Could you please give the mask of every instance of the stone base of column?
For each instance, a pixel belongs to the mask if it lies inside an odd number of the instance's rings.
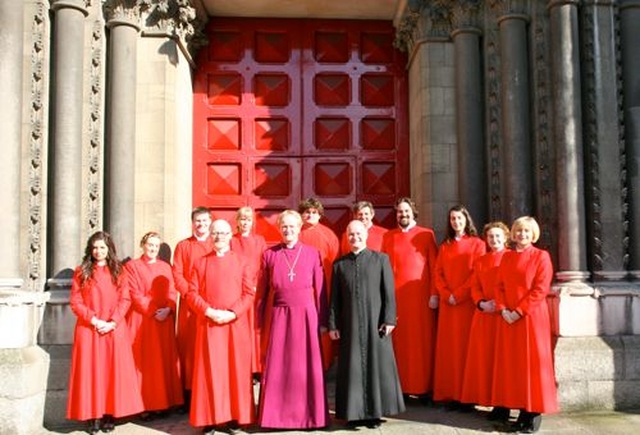
[[[0,434],[33,435],[43,433],[43,421],[49,364],[49,355],[37,345],[24,348],[16,349],[0,349],[0,409]]]

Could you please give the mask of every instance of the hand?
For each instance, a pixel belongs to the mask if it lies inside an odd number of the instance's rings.
[[[494,300],[490,300],[488,301],[480,301],[479,304],[480,309],[484,312],[491,313],[495,312],[496,309]]]
[[[171,313],[171,309],[168,307],[163,307],[165,308],[160,308],[155,312],[154,317],[157,320],[162,322],[162,321],[166,320],[170,313]]]
[[[384,324],[383,323],[379,329],[379,331],[381,336],[386,336],[390,335],[395,328],[395,325]]]
[[[116,326],[115,322],[111,321],[107,322],[108,321],[98,320],[96,327],[97,332],[102,335],[106,334],[115,330]]]
[[[509,309],[505,309],[501,311],[501,315],[504,320],[509,324],[513,324],[515,322],[520,319],[521,316],[515,311],[507,310]]]
[[[339,340],[340,338],[340,334],[339,330],[330,330],[329,333],[329,337],[333,340]]]
[[[453,294],[451,294],[448,299],[448,303],[453,306],[456,305],[457,305],[457,303],[456,299]]]
[[[437,309],[439,305],[439,296],[435,295],[432,295],[429,299],[429,308],[433,309]]]

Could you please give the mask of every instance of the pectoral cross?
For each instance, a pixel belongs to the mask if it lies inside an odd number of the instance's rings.
[[[294,277],[295,277],[295,273],[292,268],[288,273],[289,274],[287,274],[290,280],[290,282],[292,282]]]

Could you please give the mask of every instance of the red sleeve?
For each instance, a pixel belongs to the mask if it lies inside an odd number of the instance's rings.
[[[476,259],[473,270],[471,278],[470,292],[470,296],[476,306],[481,301],[484,299],[484,295],[480,279],[481,267],[481,263],[480,259]]]
[[[463,284],[453,292],[455,298],[458,303],[468,300],[471,296],[471,287],[472,287],[474,278],[473,273],[473,265],[477,259],[486,253],[486,243],[477,237],[469,238],[472,243],[469,247],[471,258],[471,264],[460,265],[465,269],[458,271],[461,275],[466,273],[467,277]]]
[[[253,304],[255,298],[254,281],[253,277],[254,269],[247,264],[252,262],[251,261],[243,262],[239,260],[238,265],[242,270],[242,289],[240,298],[234,303],[232,305],[229,309],[235,313],[237,318],[246,313]]]
[[[426,251],[427,257],[427,266],[423,273],[423,282],[427,282],[430,288],[428,290],[431,295],[438,295],[438,291],[435,284],[436,263],[437,263],[438,250],[434,232],[432,230],[428,230],[427,235]]]
[[[319,253],[317,255],[317,259],[314,263],[313,270],[313,282],[316,298],[316,305],[318,312],[320,326],[327,326],[328,322],[328,298],[325,279],[324,278],[322,264]]]
[[[70,307],[79,320],[90,325],[91,319],[97,314],[92,310],[85,303],[82,292],[83,286],[81,283],[82,275],[81,267],[75,268],[70,295]],[[86,286],[89,283],[85,283]]]
[[[445,273],[445,269],[447,262],[448,256],[446,248],[446,241],[440,247],[437,257],[436,261],[434,281],[435,281],[435,294],[440,296],[442,299],[447,300],[451,296],[452,292],[447,283]]]
[[[189,290],[189,282],[190,280],[186,270],[188,266],[187,256],[189,255],[188,245],[188,241],[182,241],[177,244],[174,255],[173,274],[176,289],[178,293],[184,296]]]
[[[118,325],[125,317],[128,312],[131,305],[131,299],[130,294],[129,287],[124,276],[121,275],[118,280],[117,288],[118,296],[118,302],[116,308],[113,313],[110,320],[114,321]]]
[[[196,262],[193,267],[189,282],[189,288],[185,295],[185,298],[189,306],[196,313],[201,316],[204,316],[206,311],[210,306],[206,300],[201,295],[200,291],[205,285],[204,279],[205,281],[206,256]]]
[[[532,307],[536,307],[540,304],[546,301],[546,298],[549,292],[551,283],[553,278],[553,268],[549,253],[543,250],[537,250],[537,254],[533,259],[532,264],[527,267],[535,268],[535,270],[529,291],[520,301],[515,310],[520,314],[525,316]]]
[[[266,313],[269,290],[270,290],[270,274],[271,272],[269,267],[267,258],[268,258],[267,252],[264,252],[261,260],[261,265],[258,276],[256,292],[256,328],[263,328],[266,317],[265,313]]]
[[[154,304],[152,298],[146,295],[147,291],[144,287],[144,280],[141,279],[139,270],[134,265],[135,260],[128,262],[125,266],[125,279],[129,289],[131,301],[134,308],[143,315],[152,316],[154,315],[158,307]]]

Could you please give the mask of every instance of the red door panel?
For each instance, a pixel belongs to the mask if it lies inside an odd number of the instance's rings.
[[[193,204],[212,207],[216,216],[232,220],[235,209],[249,204],[259,212],[255,227],[272,243],[280,238],[274,223],[278,213],[286,208],[296,209],[301,199],[311,196],[319,197],[325,207],[325,220],[339,235],[351,218],[350,207],[355,200],[369,200],[375,205],[377,222],[386,226],[395,226],[394,202],[397,196],[409,194],[407,96],[405,66],[406,60],[393,46],[394,30],[391,23],[378,21],[223,19],[213,18],[208,26],[209,46],[201,51],[194,83],[194,139]]]

